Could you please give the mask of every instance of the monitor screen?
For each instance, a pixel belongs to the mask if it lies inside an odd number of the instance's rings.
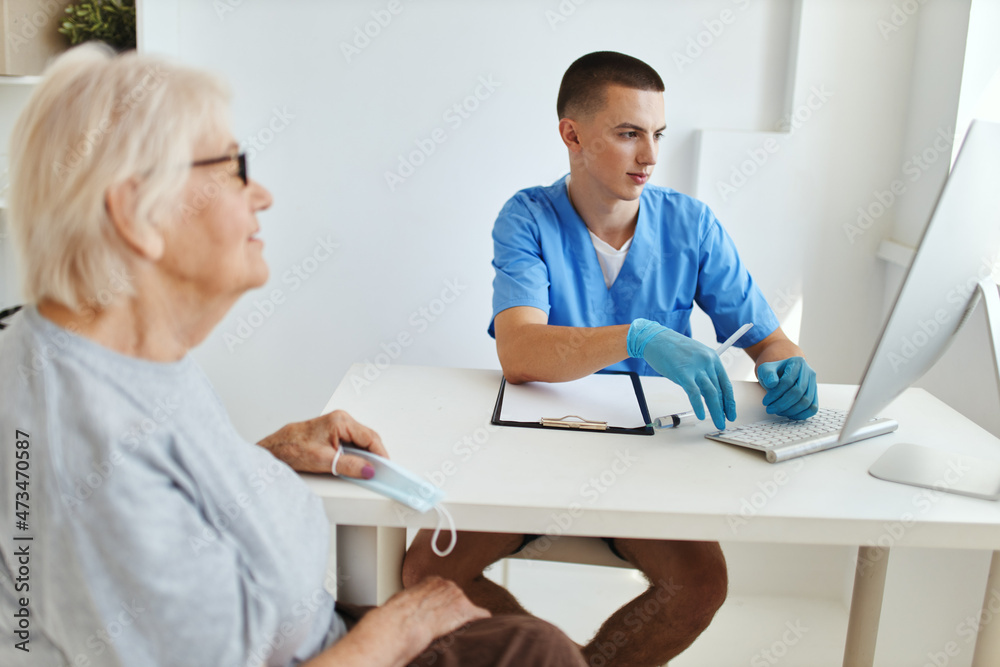
[[[952,170],[941,192],[910,267],[867,367],[841,437],[856,431],[929,370],[942,355],[978,300],[977,283],[992,275],[1000,249],[1000,124],[977,120],[971,125]]]

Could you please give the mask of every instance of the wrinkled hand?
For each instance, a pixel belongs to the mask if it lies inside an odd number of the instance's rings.
[[[757,369],[757,375],[759,382],[767,391],[763,401],[768,413],[800,420],[810,417],[818,412],[816,373],[802,357],[795,356],[779,361],[762,363]]]
[[[382,606],[363,617],[362,624],[370,620],[376,623],[383,635],[400,637],[416,650],[414,656],[423,650],[435,639],[458,629],[470,622],[490,617],[490,612],[473,604],[455,582],[434,576],[426,579],[414,587],[403,590],[392,597]]]
[[[267,449],[276,457],[300,472],[330,472],[336,451],[342,442],[365,449],[384,457],[388,456],[380,438],[376,432],[356,421],[344,411],[337,410],[314,419],[287,425],[258,444]],[[338,475],[359,478],[365,477],[364,469],[367,465],[370,471],[372,466],[359,457],[343,454],[338,461],[337,470]]]
[[[654,370],[682,387],[687,394],[696,416],[700,420],[705,418],[704,404],[708,407],[714,425],[720,430],[725,428],[726,420],[734,421],[737,417],[732,385],[718,355],[710,348],[699,342],[652,321],[637,318],[632,324],[627,335],[627,351],[631,357],[644,359]]]
[[[367,612],[347,634],[322,653],[306,663],[303,667],[329,667],[336,666],[364,667],[398,665],[410,665],[437,638],[460,629],[470,622],[491,617],[489,612],[473,604],[456,584],[438,577],[430,577],[419,584],[394,595],[383,605]]]

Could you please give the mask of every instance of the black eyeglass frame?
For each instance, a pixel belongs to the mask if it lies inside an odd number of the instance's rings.
[[[241,179],[245,186],[248,185],[248,178],[245,152],[240,152],[235,154],[195,161],[191,163],[191,167],[206,166],[228,162],[233,160],[237,161],[238,167],[237,175]]]

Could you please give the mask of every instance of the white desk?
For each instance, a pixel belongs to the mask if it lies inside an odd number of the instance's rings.
[[[491,426],[489,420],[501,379],[500,371],[392,366],[375,373],[356,363],[332,396],[326,410],[342,409],[379,432],[394,460],[441,485],[458,529],[523,533],[860,546],[845,665],[871,664],[889,547],[898,546],[1000,550],[1000,504],[880,481],[867,474],[868,467],[894,442],[914,442],[983,458],[1000,459],[1000,441],[923,390],[911,389],[883,412],[901,423],[896,433],[782,463],[769,465],[760,453],[707,440],[702,436],[713,428],[708,420],[691,428],[660,431],[652,437]],[[306,475],[309,485],[322,499],[331,522],[337,526],[338,564],[348,575],[338,595],[350,602],[380,603],[398,589],[406,527],[433,527],[436,513],[421,515],[349,483],[328,476]],[[642,378],[651,417],[687,408],[687,398],[676,385],[662,378]],[[762,389],[754,383],[735,383],[739,423],[763,419]],[[977,642],[976,667],[1000,663],[1000,622],[985,626]],[[853,385],[820,385],[820,399],[823,406],[846,408],[855,394]],[[1000,556],[994,555],[989,585],[1000,589]]]

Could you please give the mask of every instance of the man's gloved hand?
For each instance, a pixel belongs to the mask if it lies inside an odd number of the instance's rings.
[[[636,319],[630,326],[627,336],[627,349],[630,357],[643,359],[657,372],[676,383],[686,391],[693,409],[699,420],[705,419],[704,405],[707,405],[716,428],[724,430],[727,418],[731,421],[736,420],[736,409],[732,385],[718,355],[712,349],[701,343],[650,320]]]
[[[763,401],[768,413],[800,420],[810,417],[818,412],[818,404],[816,380],[816,373],[802,357],[795,356],[783,360],[763,363],[756,369],[759,382],[767,391]]]

